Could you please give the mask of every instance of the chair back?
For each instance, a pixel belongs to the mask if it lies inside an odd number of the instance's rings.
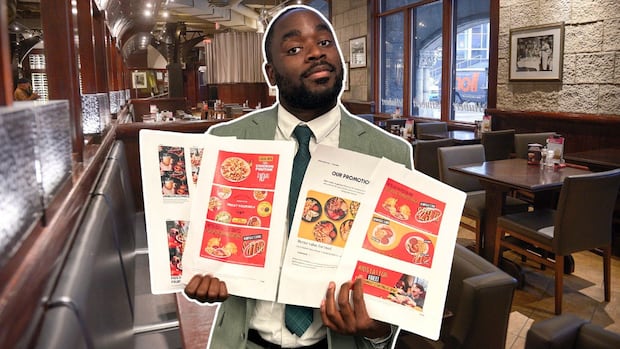
[[[424,140],[425,139],[424,134],[433,133],[439,133],[448,131],[447,122],[417,122],[415,125],[416,138]]]
[[[560,194],[555,220],[553,246],[554,252],[564,256],[576,251],[591,249],[611,244],[612,234],[612,221],[614,209],[620,186],[620,169],[583,175],[569,176],[564,180]]]
[[[414,168],[419,171],[428,175],[436,179],[439,179],[439,170],[437,149],[441,147],[446,147],[454,145],[454,141],[451,139],[440,139],[436,140],[418,140],[415,145],[414,152]]]
[[[551,136],[555,135],[555,132],[540,132],[538,133],[518,133],[514,135],[514,146],[515,154],[517,158],[527,159],[528,148],[528,144],[535,143],[541,144],[543,147],[545,144],[547,139]]]
[[[437,148],[439,168],[439,176],[441,181],[449,185],[466,192],[476,191],[484,189],[480,183],[475,177],[462,174],[449,170],[451,166],[468,164],[481,163],[485,161],[484,147],[480,144],[467,145]]]
[[[484,147],[486,161],[491,161],[509,158],[514,151],[514,143],[515,129],[507,129],[509,130],[488,131],[481,134],[481,143]]]

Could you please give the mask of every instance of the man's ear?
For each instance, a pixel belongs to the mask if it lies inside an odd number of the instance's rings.
[[[270,86],[275,87],[276,85],[275,72],[273,67],[271,63],[265,63],[264,67],[266,75],[269,81]]]

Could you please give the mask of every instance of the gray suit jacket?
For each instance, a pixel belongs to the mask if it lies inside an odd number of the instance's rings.
[[[412,165],[412,155],[411,146],[403,140],[389,135],[377,127],[349,114],[345,109],[341,107],[341,117],[339,147],[377,157],[385,157],[393,161],[404,164],[411,169]],[[235,349],[258,348],[246,340],[249,327],[249,320],[257,301],[253,299],[232,296],[221,304],[216,320],[214,324],[210,349]],[[274,140],[277,123],[277,103],[276,106],[253,113],[227,123],[216,125],[209,129],[208,133],[219,136],[235,136],[240,139]],[[338,349],[372,349],[372,345],[361,337],[345,336],[332,332],[328,330],[328,338],[329,348]]]

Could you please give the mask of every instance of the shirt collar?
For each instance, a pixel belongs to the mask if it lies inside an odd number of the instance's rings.
[[[340,106],[339,102],[336,106],[324,114],[306,123],[301,121],[296,117],[280,105],[278,108],[278,127],[287,140],[294,139],[293,132],[296,126],[306,124],[312,131],[317,144],[320,143],[336,128],[340,121]]]

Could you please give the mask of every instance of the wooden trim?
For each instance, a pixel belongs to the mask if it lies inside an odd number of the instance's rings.
[[[0,4],[0,79],[2,82],[2,88],[0,88],[0,106],[10,106],[13,102],[13,93],[14,89],[13,82],[13,78],[11,70],[11,58],[8,28],[9,28],[7,2],[3,0]]]
[[[552,131],[560,134],[566,139],[564,149],[565,153],[606,148],[620,148],[620,138],[617,133],[620,128],[620,115],[574,113],[527,111],[520,111],[493,109],[486,109],[485,113],[492,116],[492,129],[496,130],[507,129],[515,129],[516,133],[535,132],[548,132]]]

